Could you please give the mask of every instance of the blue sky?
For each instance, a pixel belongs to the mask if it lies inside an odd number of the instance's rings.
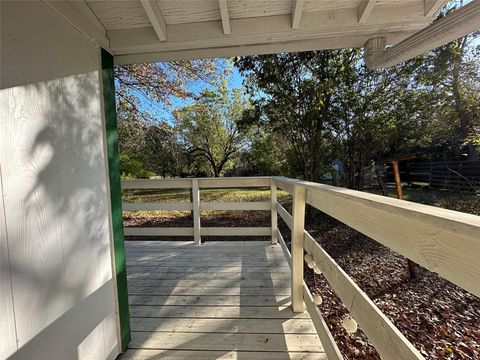
[[[172,110],[189,104],[192,100],[187,100],[171,97],[172,107],[167,107],[162,104],[150,101],[141,94],[137,93],[137,95],[141,102],[141,107],[143,111],[148,112],[158,121],[166,121],[171,123],[173,121],[173,117],[171,113]],[[232,72],[228,79],[230,89],[242,87],[243,78],[236,67],[235,68],[232,63]],[[202,81],[198,81],[190,85],[190,90],[198,94],[202,89],[210,87],[210,85]],[[480,46],[480,36],[472,42],[472,46]],[[464,3],[471,2],[469,0]]]
[[[141,103],[140,107],[144,111],[148,112],[158,121],[166,121],[171,123],[173,119],[171,112],[172,110],[189,104],[192,101],[173,97],[171,98],[172,106],[169,108],[162,104],[153,102],[149,100],[139,93],[134,94],[140,99]],[[237,68],[232,67],[232,72],[228,79],[229,88],[241,88],[243,79]],[[190,86],[190,90],[196,93],[200,92],[204,89],[210,87],[210,85],[201,81],[197,81]]]

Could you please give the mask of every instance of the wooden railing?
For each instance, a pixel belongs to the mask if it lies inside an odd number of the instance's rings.
[[[183,178],[175,179],[153,179],[131,180],[122,181],[122,189],[191,189],[192,199],[188,202],[164,202],[142,203],[122,203],[123,211],[135,211],[142,210],[153,211],[157,210],[176,211],[191,211],[193,215],[193,227],[125,227],[125,235],[130,236],[193,236],[195,244],[201,244],[201,236],[272,236],[272,227],[231,227],[227,228],[221,227],[201,227],[201,211],[212,210],[263,210],[272,211],[272,202],[201,202],[200,197],[201,189],[214,188],[237,188],[270,187],[273,180],[269,177],[245,177],[241,178],[198,178],[187,179]]]
[[[290,265],[292,273],[291,298],[293,311],[304,312],[304,304],[314,324],[329,359],[343,359],[341,354],[308,288],[303,280],[304,253],[310,254],[326,279],[382,357],[386,359],[424,359],[421,354],[380,310],[374,303],[309,234],[304,229],[305,205],[308,204],[331,216],[472,293],[480,297],[480,262],[477,257],[480,252],[480,217],[424,205],[332,186],[281,177],[254,178],[191,179],[157,180],[137,180],[123,183],[123,188],[192,188],[194,194],[192,203],[124,204],[124,210],[144,209],[189,210],[194,211],[194,228],[153,229],[127,229],[126,234],[145,235],[195,235],[195,243],[200,243],[200,234],[226,235],[223,228],[200,229],[200,210],[205,209],[231,210],[236,209],[246,210],[253,207],[257,210],[271,210],[272,217],[271,228],[237,228],[233,231],[229,230],[228,235],[271,235],[273,243],[279,242]],[[245,207],[237,203],[206,203],[202,205],[199,200],[199,189],[203,187],[250,187],[255,186],[271,186],[271,201],[267,203],[246,203]],[[277,227],[277,215],[281,217],[291,230],[291,253]],[[291,215],[277,200],[277,187],[293,195]]]

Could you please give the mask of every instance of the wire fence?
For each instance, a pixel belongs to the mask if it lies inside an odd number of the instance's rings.
[[[442,189],[452,191],[476,191],[480,190],[480,161],[446,161],[444,162],[416,162],[408,163],[405,178],[408,183],[427,183],[429,187],[436,189]]]

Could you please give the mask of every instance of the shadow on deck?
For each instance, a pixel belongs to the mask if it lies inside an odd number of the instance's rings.
[[[290,307],[290,269],[280,246],[266,241],[212,241],[200,246],[184,241],[143,241],[127,242],[127,264],[132,335],[129,349],[120,359],[265,359],[325,359],[324,351],[308,313],[294,314]]]

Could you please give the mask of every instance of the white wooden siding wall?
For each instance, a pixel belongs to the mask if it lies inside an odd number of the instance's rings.
[[[12,355],[11,359],[114,359],[118,353],[114,282],[112,275],[111,239],[108,217],[108,198],[103,135],[104,129],[100,87],[100,63],[99,50],[42,2],[1,2],[2,42],[2,80],[0,94],[0,164],[1,168],[0,237],[0,360]]]
[[[6,225],[3,196],[3,190],[1,162],[0,165],[0,315],[0,332],[2,336],[2,341],[0,341],[0,359],[2,359],[16,350],[16,338],[14,312],[13,303],[8,249]]]

